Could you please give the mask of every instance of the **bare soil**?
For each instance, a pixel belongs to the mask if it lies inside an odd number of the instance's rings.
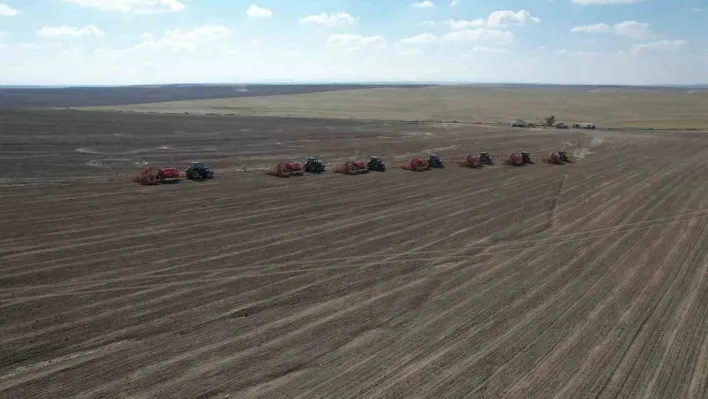
[[[701,133],[566,131],[334,120],[304,120],[54,112],[3,113],[0,140],[3,168],[0,251],[0,397],[258,398],[411,398],[565,398],[598,397],[697,398],[708,396],[708,136]],[[282,159],[301,159],[311,153],[330,161],[380,154],[392,170],[360,176],[325,174],[282,179],[266,176],[260,168]],[[215,165],[215,180],[141,187],[129,181],[137,160],[176,166],[195,157]],[[564,147],[579,158],[564,167],[540,163],[523,167],[497,165],[476,170],[457,167],[451,157],[473,151],[501,152],[528,150],[538,162],[544,153]],[[419,173],[397,169],[398,163],[433,150],[447,162],[448,168]],[[105,160],[111,167],[88,166],[90,160]]]

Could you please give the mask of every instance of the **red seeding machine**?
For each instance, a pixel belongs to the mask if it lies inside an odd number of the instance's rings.
[[[142,185],[155,185],[163,183],[180,181],[184,179],[200,180],[213,178],[214,174],[212,169],[198,162],[192,162],[189,167],[184,173],[173,167],[167,167],[155,169],[151,167],[142,170],[131,180]],[[281,162],[271,167],[265,172],[269,175],[279,177],[287,177],[309,173],[319,174],[325,171],[325,163],[315,157],[308,157],[305,162]],[[356,175],[367,173],[371,171],[384,171],[388,168],[381,158],[372,155],[367,161],[357,161],[349,160],[333,166],[333,173],[338,174]],[[407,162],[400,165],[401,169],[420,172],[436,168],[445,168],[442,159],[433,153],[426,157],[416,157]],[[486,165],[495,165],[489,152],[482,152],[477,155],[470,153],[465,154],[454,161],[459,167],[480,168]],[[502,164],[516,166],[534,164],[528,151],[513,152],[501,157]],[[573,162],[564,151],[549,152],[547,157],[541,158],[544,163],[559,165]]]
[[[429,165],[426,159],[420,158],[414,158],[408,162],[401,165],[401,168],[405,170],[418,171],[424,171],[430,169]]]
[[[504,157],[501,162],[506,165],[519,166],[523,165],[523,158],[521,154],[516,152],[512,152]]]
[[[368,172],[368,169],[365,162],[347,161],[342,164],[335,165],[333,169],[334,173],[346,174],[351,175],[355,175]]]
[[[476,155],[469,153],[466,154],[456,161],[457,165],[464,167],[477,168],[482,167],[482,163],[480,157]]]
[[[293,175],[300,175],[304,174],[304,170],[302,164],[298,162],[282,162],[275,165],[268,170],[267,174],[272,176],[281,177],[289,177]]]
[[[572,163],[572,160],[570,160],[565,151],[561,151],[557,152],[553,152],[549,153],[548,157],[542,160],[546,163],[558,165],[562,165],[566,163]]]
[[[175,168],[170,167],[157,169],[157,171],[153,174],[153,168],[149,167],[140,171],[137,175],[133,177],[133,181],[142,185],[154,185],[162,183],[175,182],[184,179],[186,176]]]

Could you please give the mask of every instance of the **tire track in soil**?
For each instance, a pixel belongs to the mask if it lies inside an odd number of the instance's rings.
[[[684,254],[689,241],[674,233],[691,224],[690,238],[708,213],[705,206],[694,207],[700,192],[684,183],[695,178],[684,159],[686,142],[648,141],[609,149],[568,167],[489,168],[482,171],[453,170],[416,174],[398,171],[368,179],[339,179],[329,176],[284,181],[242,176],[242,184],[254,188],[231,203],[225,194],[242,188],[217,185],[174,186],[164,190],[105,188],[65,207],[66,240],[49,227],[59,222],[44,212],[86,191],[86,187],[58,189],[41,199],[42,190],[28,200],[37,203],[28,224],[11,214],[6,217],[23,233],[10,240],[0,240],[0,261],[12,262],[0,275],[27,272],[35,281],[0,288],[1,303],[16,322],[0,329],[0,336],[23,336],[35,323],[20,312],[40,304],[56,306],[55,318],[39,319],[46,329],[43,345],[69,338],[69,342],[41,355],[30,353],[23,363],[99,348],[122,337],[143,339],[136,345],[72,364],[59,360],[53,367],[19,372],[24,381],[2,391],[13,396],[60,392],[71,397],[124,395],[142,397],[181,392],[182,396],[229,394],[233,396],[310,397],[347,397],[377,393],[386,396],[437,391],[440,397],[455,396],[493,380],[500,382],[490,393],[525,384],[524,376],[540,367],[578,369],[581,361],[547,354],[560,348],[581,355],[589,352],[568,341],[582,312],[600,317],[606,309],[634,306],[630,293],[660,284],[647,273],[632,272],[675,242]],[[701,329],[679,323],[670,352],[632,346],[649,364],[656,364],[666,352],[680,361],[679,370],[686,370],[683,392],[702,392],[706,385],[698,355],[708,344],[701,341]],[[681,320],[703,320],[705,295],[695,293],[706,283],[695,278],[692,286],[677,280],[663,283],[667,288],[660,312],[648,322],[656,327],[678,314]],[[128,200],[174,198],[175,193],[201,195],[213,202],[199,212],[222,212],[222,217],[187,212],[188,198],[176,198],[178,221],[161,212],[146,218],[153,229],[143,229],[139,214],[120,219]],[[359,199],[363,190],[378,190],[385,205],[377,209],[356,202],[304,206],[304,214],[292,214],[283,191],[299,199],[322,187],[339,198]],[[198,260],[213,254],[173,241],[203,223],[220,237],[199,239],[199,244],[213,243],[218,256],[204,263]],[[622,370],[639,382],[656,377],[656,392],[679,376],[622,364]],[[623,246],[640,237],[658,249],[628,254]],[[538,384],[552,397],[558,384],[549,374],[537,373]],[[441,350],[449,351],[434,364],[449,377],[441,380],[424,362]],[[539,143],[539,149],[560,136],[550,132],[549,137],[524,137],[524,143]],[[11,246],[24,251],[46,248],[49,252],[3,257]],[[440,137],[441,145],[479,139],[480,135],[456,135],[453,140]],[[101,326],[81,317],[82,311],[101,316],[111,323]],[[577,342],[596,342],[599,329],[581,332]],[[637,393],[641,384],[612,385],[617,392]],[[603,373],[595,368],[576,382],[588,384]],[[487,146],[501,145],[510,134],[501,129]],[[636,207],[647,191],[639,185],[646,182],[655,195]],[[649,269],[669,273],[671,262],[660,262]],[[262,209],[253,209],[258,196],[270,196]],[[678,306],[671,298],[683,298],[684,313],[670,311]],[[683,276],[698,276],[699,270],[685,265]],[[622,284],[606,279],[622,275],[634,277]],[[558,196],[557,185],[565,173],[569,178]],[[622,347],[627,341],[611,340],[607,348]],[[48,241],[33,247],[32,233]],[[111,209],[93,208],[98,200],[112,205]],[[123,263],[111,261],[113,256],[128,252]],[[391,389],[382,389],[396,379],[402,382]],[[618,328],[612,337],[629,338]],[[640,314],[624,320],[634,326]],[[666,158],[641,165],[662,153]],[[63,384],[67,377],[76,382],[70,387]],[[77,243],[85,246],[52,250]],[[67,330],[55,330],[63,321]],[[145,239],[158,245],[144,246]]]
[[[449,350],[447,351],[452,351],[456,348],[452,347],[447,349]],[[595,244],[595,246],[599,246],[603,244],[604,244],[604,242],[600,242],[600,244]],[[617,240],[614,246],[618,245],[617,243],[621,242],[621,240]],[[640,207],[640,208],[634,210],[634,212],[638,212],[638,209],[642,209],[644,207]],[[437,353],[438,356],[442,356],[442,353]],[[578,258],[582,258],[582,254],[578,256]],[[664,171],[664,174],[669,173],[666,171]],[[421,362],[426,364],[429,362],[425,361],[427,362]],[[587,248],[585,252],[589,251],[588,250]],[[366,395],[370,395],[370,392],[369,394]],[[372,396],[375,397],[376,395]],[[378,391],[381,392],[383,391]]]
[[[571,377],[566,385],[566,386],[562,392],[568,391],[567,390],[570,385],[571,387],[571,381],[576,378],[580,374],[576,374],[572,379]],[[631,300],[636,299],[629,296],[629,301],[627,302],[626,303],[635,305],[632,303],[635,303]],[[608,344],[607,343],[603,344],[599,344],[595,347],[599,348],[603,347]],[[594,352],[592,355],[593,358],[596,358],[599,354],[600,353]],[[591,365],[587,363],[586,363],[581,370],[587,366]],[[639,284],[637,288],[642,288],[643,286]],[[589,370],[588,370],[587,370],[582,373],[589,372]],[[696,220],[692,221],[695,222],[695,221]]]
[[[592,347],[585,345],[578,345],[576,341],[580,338],[580,332],[584,329],[595,328],[599,325],[608,323],[609,318],[605,315],[601,321],[596,319],[604,308],[615,302],[617,294],[633,287],[638,277],[637,270],[643,268],[642,262],[646,262],[646,257],[653,252],[655,247],[662,243],[667,238],[675,238],[671,236],[665,236],[654,242],[652,247],[643,254],[644,261],[627,263],[630,267],[625,273],[625,277],[621,279],[622,283],[616,286],[593,308],[588,316],[583,317],[583,322],[563,337],[556,345],[562,342],[562,348],[550,349],[543,360],[544,363],[557,364],[556,369],[548,365],[536,364],[533,368],[543,370],[546,376],[551,374],[556,375],[556,379],[560,381],[569,380],[561,377],[569,372],[573,366],[569,364],[567,359],[578,359],[582,355],[565,353],[571,349]],[[507,394],[521,390],[526,394],[531,387],[536,385],[526,378],[540,379],[539,375],[532,377],[527,375],[516,383],[517,387],[511,387]],[[601,279],[583,296],[589,296],[589,292],[604,289],[611,287],[614,277],[600,285]],[[616,275],[621,272],[617,267],[607,272]],[[549,383],[545,383],[546,390],[545,394],[548,394]],[[662,230],[653,229],[657,234],[661,234]],[[677,198],[673,203],[680,202]],[[691,205],[687,202],[684,207]],[[567,360],[556,362],[560,359]],[[587,334],[582,338],[588,338]],[[537,391],[537,395],[543,393]]]
[[[121,310],[125,310],[127,309],[123,309]],[[94,317],[96,316],[91,316]],[[33,332],[33,334],[34,334],[34,333]]]

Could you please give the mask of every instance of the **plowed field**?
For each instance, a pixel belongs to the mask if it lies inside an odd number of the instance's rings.
[[[591,397],[702,398],[708,393],[708,134],[691,133],[518,130],[474,126],[277,119],[60,113],[3,114],[5,128],[0,135],[4,185],[0,189],[0,397],[84,398],[117,397],[412,398],[572,398]],[[311,153],[329,161],[380,154],[391,170],[354,177],[330,173],[283,179],[266,176],[261,168],[278,160],[301,159]],[[129,180],[140,161],[182,164],[195,156],[214,165],[216,180],[140,187]],[[453,156],[488,150],[495,156],[513,150],[529,150],[538,163],[523,167],[497,165],[477,170],[454,166]],[[398,169],[398,163],[433,150],[447,162],[447,169],[417,173]],[[541,155],[564,146],[577,162],[558,167],[540,162]]]

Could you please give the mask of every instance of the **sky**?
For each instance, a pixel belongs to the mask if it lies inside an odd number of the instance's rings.
[[[657,84],[708,84],[708,0],[303,0],[4,0],[0,0],[0,85],[102,85],[188,83],[309,82],[426,82],[602,84],[650,85]]]

